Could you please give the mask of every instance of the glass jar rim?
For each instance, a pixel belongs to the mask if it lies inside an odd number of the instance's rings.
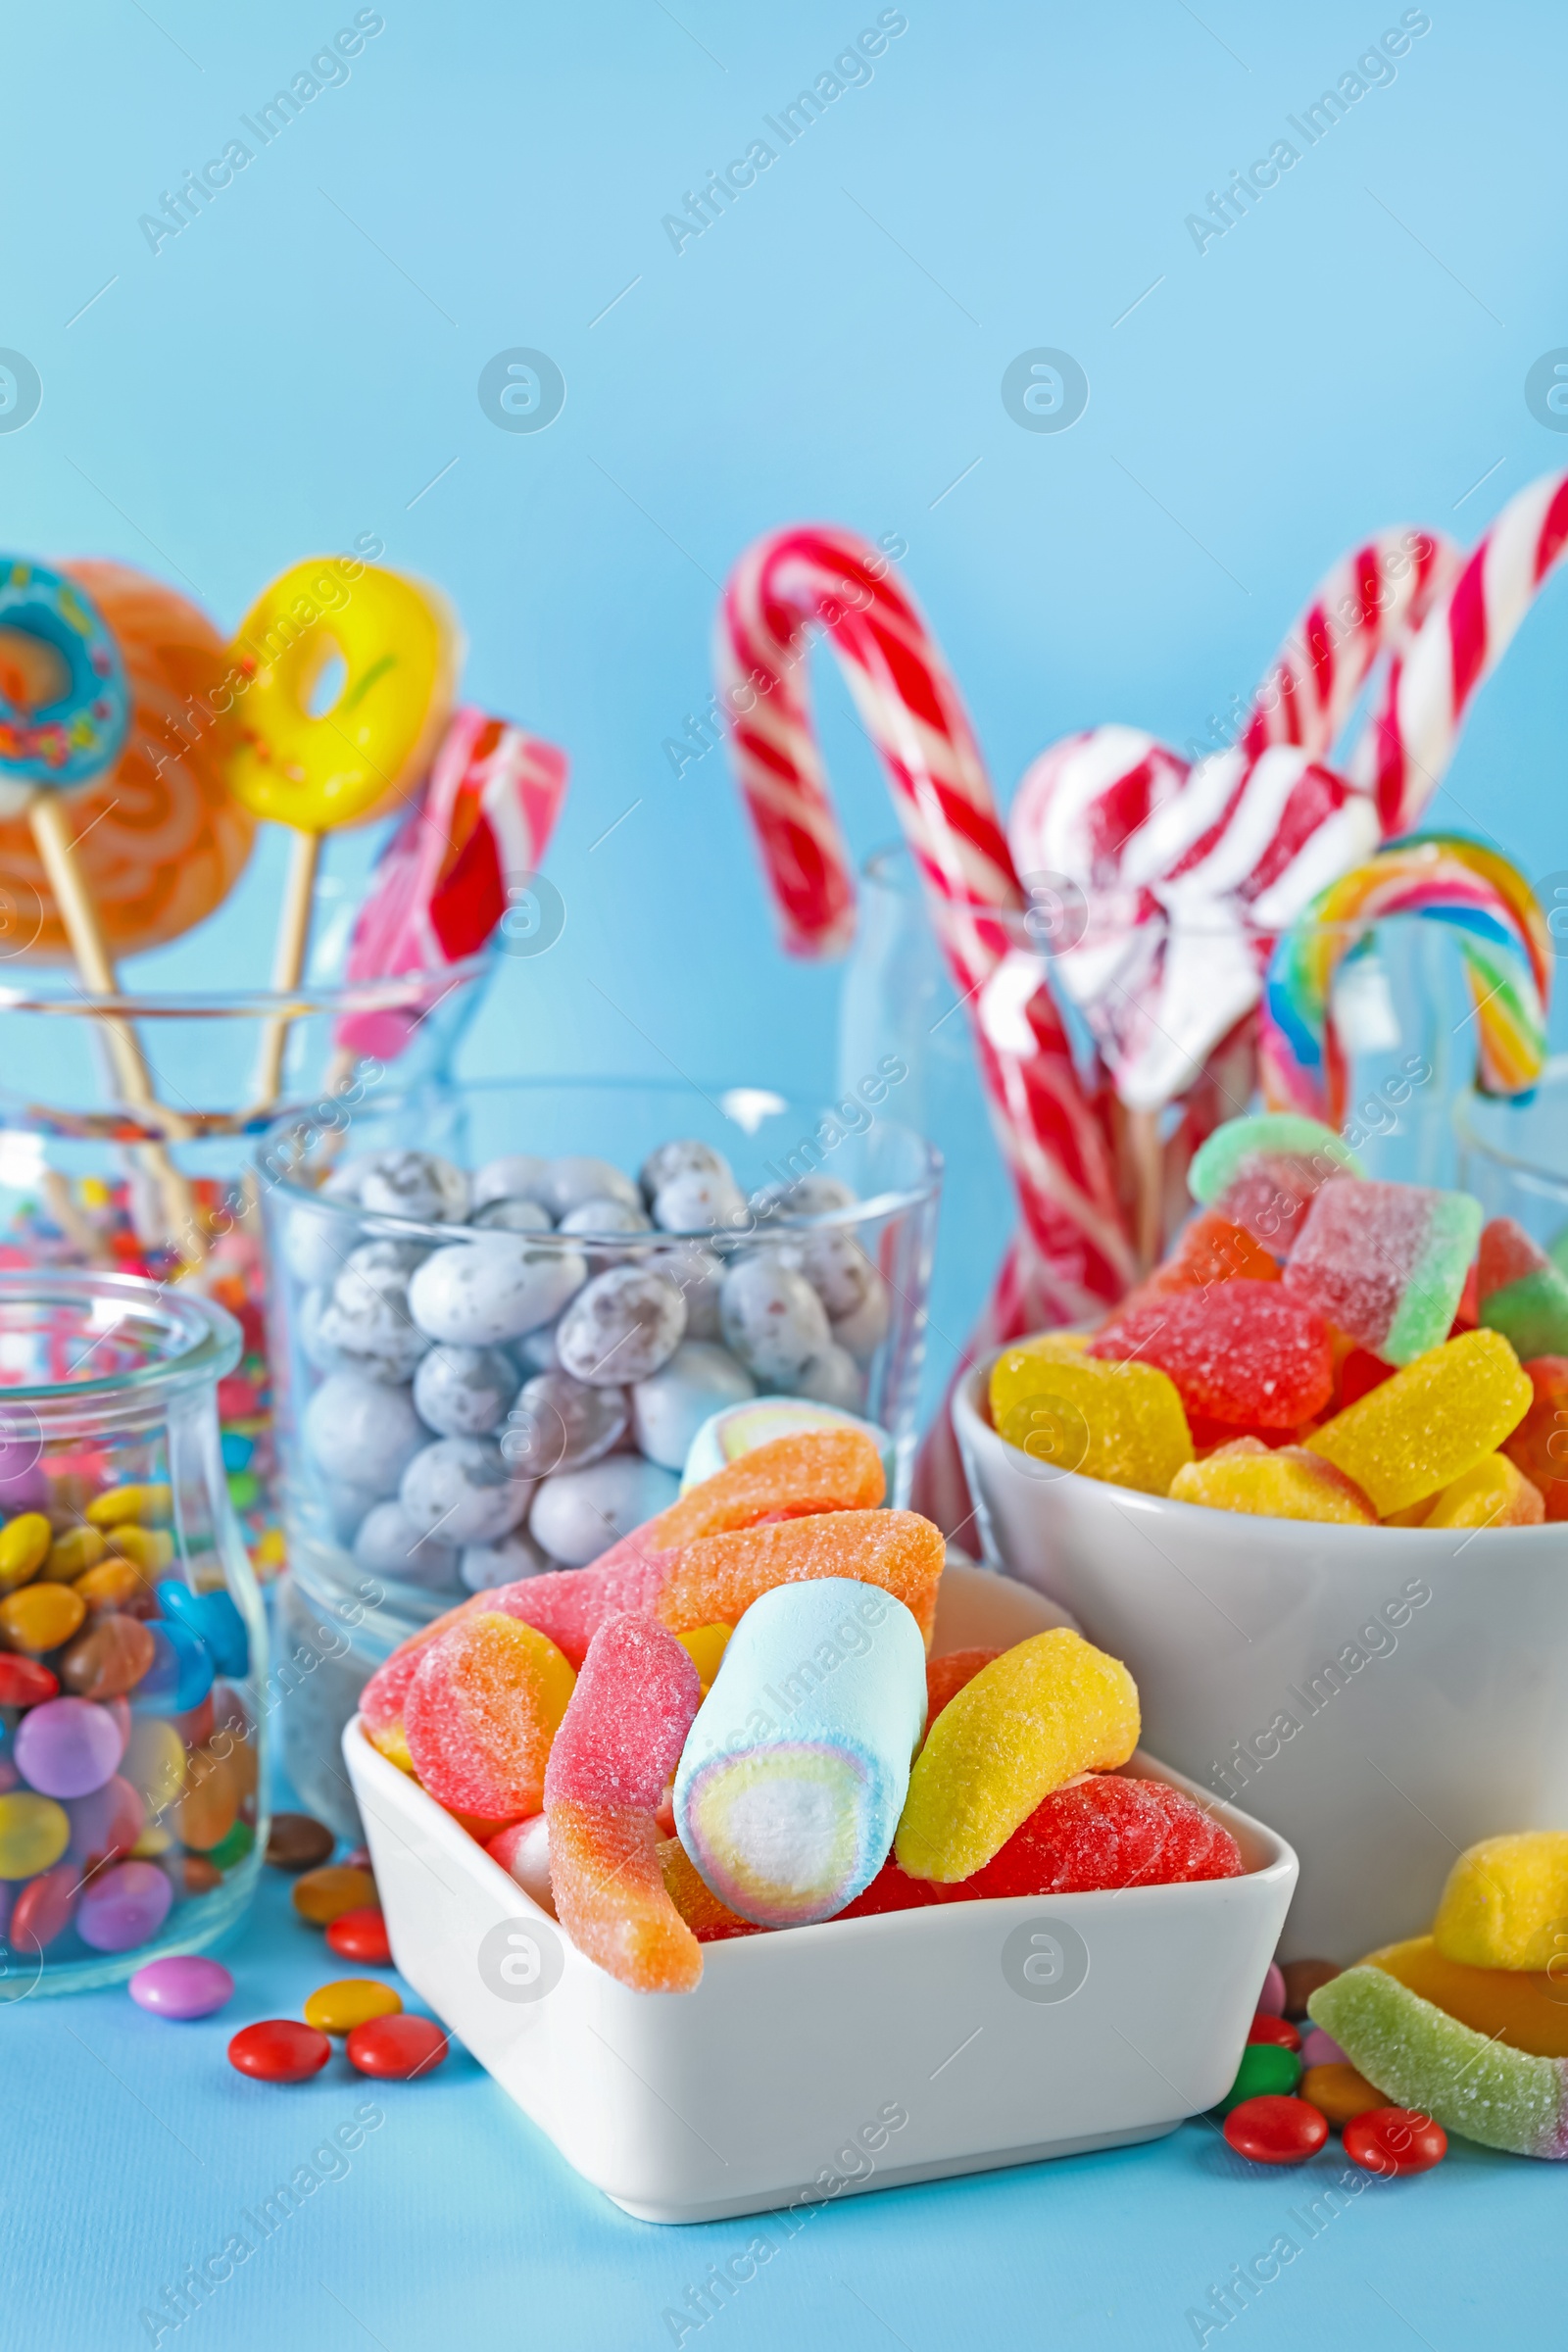
[[[434,971],[423,969],[360,981],[314,984],[308,980],[289,991],[263,989],[186,992],[137,991],[99,996],[86,994],[62,966],[60,990],[26,989],[0,982],[0,1014],[19,1012],[42,1016],[99,1020],[107,1014],[145,1020],[291,1020],[393,1010],[418,1004],[439,983],[443,994],[485,974],[493,958],[489,949]]]
[[[26,1304],[87,1307],[104,1298],[122,1302],[127,1311],[155,1300],[163,1317],[184,1336],[185,1344],[146,1365],[90,1379],[0,1385],[0,1426],[19,1406],[62,1415],[124,1399],[140,1407],[197,1386],[217,1382],[237,1364],[244,1344],[239,1326],[223,1307],[200,1295],[141,1277],[95,1270],[0,1269],[0,1331],[8,1305]]]
[[[1463,1146],[1496,1166],[1529,1180],[1534,1185],[1568,1200],[1568,1169],[1551,1167],[1515,1151],[1506,1150],[1484,1133],[1479,1123],[1482,1113],[1494,1106],[1506,1109],[1508,1099],[1485,1095],[1473,1083],[1461,1089],[1454,1099],[1452,1113],[1455,1129]],[[1568,1054],[1551,1056],[1544,1066],[1533,1094],[1546,1088],[1568,1088]]]
[[[902,1121],[878,1118],[876,1123],[910,1140],[922,1156],[923,1172],[919,1182],[888,1188],[846,1206],[802,1215],[757,1216],[749,1227],[560,1233],[559,1229],[507,1236],[507,1229],[427,1223],[380,1211],[368,1212],[352,1200],[331,1198],[281,1173],[270,1176],[269,1187],[291,1203],[333,1214],[385,1238],[443,1243],[510,1238],[543,1249],[614,1250],[625,1256],[657,1252],[677,1245],[741,1244],[784,1226],[794,1233],[852,1229],[930,1202],[940,1190],[943,1154],[927,1138]],[[765,1116],[805,1105],[773,1089],[695,1084],[628,1075],[575,1078],[544,1077],[461,1080],[401,1095],[377,1096],[370,1115],[376,1119],[408,1109],[423,1097],[524,1095],[576,1091],[603,1095],[648,1093],[688,1100],[694,1090],[744,1129],[739,1103]],[[266,1142],[283,1141],[309,1120],[296,1109],[270,1128]],[[265,1146],[258,1174],[268,1179]],[[819,1104],[812,1115],[820,1119],[832,1104]]]

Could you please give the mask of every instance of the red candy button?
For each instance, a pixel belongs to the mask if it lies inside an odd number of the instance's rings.
[[[1430,2170],[1444,2159],[1448,2145],[1444,2128],[1422,2111],[1390,2106],[1362,2112],[1345,2125],[1343,2136],[1346,2155],[1362,2168],[1387,2178],[1411,2175]]]
[[[1282,2016],[1260,2012],[1255,2015],[1248,2034],[1248,2044],[1266,2044],[1281,2047],[1298,2053],[1302,2047],[1301,2037],[1296,2027]]]
[[[405,2013],[370,2020],[354,2028],[347,2036],[346,2051],[351,2063],[364,2074],[386,2079],[409,2079],[429,2071],[444,2060],[449,2046],[445,2034],[430,2018]]]
[[[1241,2102],[1224,2120],[1223,2134],[1232,2149],[1251,2162],[1265,2164],[1293,2164],[1306,2161],[1326,2143],[1330,2127],[1325,2116],[1305,2099],[1269,2093]]]
[[[63,1933],[74,1914],[82,1883],[80,1870],[74,1863],[64,1862],[28,1881],[16,1899],[7,1933],[15,1950],[36,1956]]]
[[[324,2034],[294,2020],[273,2019],[257,2023],[238,2032],[230,2040],[227,2051],[229,2062],[239,2071],[259,2080],[276,2082],[303,2082],[318,2073],[331,2055],[331,2042]]]
[[[58,1679],[54,1673],[34,1660],[15,1654],[0,1653],[0,1705],[28,1706],[48,1700],[56,1695],[60,1688]]]
[[[341,1914],[326,1927],[325,1937],[327,1946],[338,1957],[369,1964],[390,1965],[392,1955],[382,1911],[376,1907],[365,1907]]]

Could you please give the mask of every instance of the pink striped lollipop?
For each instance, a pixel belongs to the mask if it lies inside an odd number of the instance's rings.
[[[1548,573],[1568,547],[1568,472],[1538,478],[1504,507],[1425,621],[1406,656],[1392,666],[1377,712],[1356,747],[1348,769],[1355,784],[1374,795],[1384,834],[1399,833],[1414,824],[1447,769],[1471,697],[1499,660]]]
[[[1023,902],[979,749],[956,685],[917,609],[892,575],[887,561],[853,533],[829,526],[800,525],[766,535],[744,554],[727,582],[718,617],[715,661],[731,729],[732,758],[760,845],[765,875],[784,918],[786,944],[797,953],[832,953],[853,927],[854,881],[810,721],[804,658],[813,624],[826,632],[886,772],[895,807],[925,885],[934,925],[973,1021],[983,1083],[1040,1265],[1039,1305],[1052,1321],[1073,1319],[1122,1293],[1132,1266],[1103,1131],[1086,1101],[1060,1017],[1033,957],[1015,953],[1015,919]]]

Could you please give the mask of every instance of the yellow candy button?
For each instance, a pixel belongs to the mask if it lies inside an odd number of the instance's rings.
[[[0,1634],[15,1648],[34,1654],[46,1653],[66,1642],[77,1631],[86,1616],[86,1601],[73,1587],[52,1583],[30,1584],[0,1600]]]
[[[36,1574],[49,1554],[53,1532],[48,1520],[41,1512],[26,1512],[10,1521],[0,1532],[0,1588],[9,1591],[24,1585]]]
[[[401,2013],[401,1998],[391,1986],[373,1980],[350,1979],[335,1981],[318,1988],[304,2003],[304,2021],[316,2031],[334,2036],[346,2035],[356,2027],[377,2018]]]
[[[154,1577],[170,1566],[173,1557],[172,1540],[168,1530],[131,1523],[120,1523],[108,1530],[108,1540],[112,1552],[130,1560],[145,1577]]]
[[[54,1540],[43,1567],[44,1576],[53,1581],[73,1583],[103,1560],[106,1548],[104,1538],[96,1528],[84,1525],[72,1528]]]
[[[63,1855],[71,1836],[71,1821],[63,1806],[50,1798],[26,1790],[0,1795],[0,1878],[9,1881],[24,1880],[52,1867]]]
[[[171,1489],[166,1483],[138,1483],[124,1485],[106,1491],[86,1505],[85,1517],[92,1526],[106,1529],[129,1522],[157,1523],[169,1520],[172,1504]]]

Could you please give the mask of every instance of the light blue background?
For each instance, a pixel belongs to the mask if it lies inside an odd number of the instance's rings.
[[[301,553],[378,534],[391,561],[443,582],[467,624],[470,694],[569,748],[575,777],[549,868],[568,907],[557,950],[505,967],[466,1054],[474,1070],[683,1072],[813,1092],[831,1082],[837,975],[781,956],[720,752],[674,777],[662,746],[708,698],[710,613],[726,567],[755,532],[808,514],[906,541],[903,564],[962,683],[1004,799],[1033,753],[1065,729],[1118,715],[1183,745],[1250,689],[1317,576],[1340,550],[1379,523],[1420,520],[1473,537],[1505,496],[1568,453],[1524,406],[1529,364],[1565,341],[1560,169],[1566,22],[1547,6],[1436,3],[1430,32],[1239,225],[1200,257],[1182,222],[1399,17],[1365,0],[1285,11],[1241,0],[1139,0],[1116,11],[911,1],[907,31],[713,227],[676,256],[660,221],[876,17],[842,0],[445,8],[389,0],[384,31],[196,221],[153,256],[136,222],[353,17],[321,0],[234,13],[185,0],[97,0],[12,17],[0,337],[40,370],[42,409],[0,446],[5,540],[21,550],[111,553],[184,584],[229,626],[264,580]],[[555,2164],[484,2082],[453,2073],[388,2101],[388,2128],[188,2332],[236,2345],[657,2344],[662,2301],[738,2230],[686,2240],[622,2222]],[[1194,2291],[1267,2242],[1298,2182],[1242,2178],[1197,2126],[1160,2149],[866,2202],[833,2214],[708,2334],[737,2344],[1181,2343]],[[143,2292],[195,2255],[353,2100],[346,2083],[268,2098],[225,2075],[216,2026],[175,2036],[108,1998],[0,2020],[30,2112],[13,2141],[4,2280],[20,2342],[130,2344]],[[1521,2337],[1552,2278],[1539,2250],[1561,2220],[1555,2175],[1466,2152],[1434,2180],[1366,2199],[1245,2319],[1253,2346]],[[1481,700],[1436,818],[1491,833],[1538,875],[1563,867],[1563,588],[1556,586]],[[131,976],[178,985],[263,973],[283,855],[274,836],[222,918]],[[963,1149],[939,1291],[939,1326],[956,1339],[1003,1240],[1004,1200],[978,1130]],[[825,742],[848,835],[861,853],[890,833],[886,793],[828,662],[817,664]],[[1038,345],[1069,349],[1091,379],[1088,413],[1064,435],[1024,433],[1001,406],[1004,368]],[[521,344],[552,354],[569,389],[548,432],[501,433],[480,411],[475,384],[492,354]],[[314,1978],[291,1928],[247,1956],[246,2014],[295,2005]],[[339,876],[362,869],[372,841],[334,845]]]

